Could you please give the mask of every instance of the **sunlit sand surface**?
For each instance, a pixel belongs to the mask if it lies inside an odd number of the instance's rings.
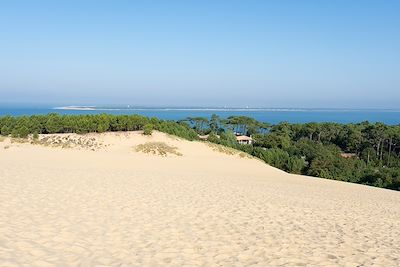
[[[222,152],[203,143],[186,141],[155,132],[151,138],[135,133],[111,133],[85,136],[61,135],[46,144],[11,143],[9,139],[0,142],[0,266],[233,266],[398,266],[400,262],[400,192],[341,182],[287,174],[269,166],[258,160]],[[136,146],[149,142],[163,142],[179,153],[169,153],[165,156],[137,151]]]

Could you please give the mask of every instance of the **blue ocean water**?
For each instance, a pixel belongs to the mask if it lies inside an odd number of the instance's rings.
[[[210,118],[212,114],[216,114],[223,118],[235,115],[239,115],[248,116],[260,121],[275,124],[284,121],[292,123],[323,122],[352,123],[356,123],[364,121],[375,122],[381,122],[391,125],[396,125],[400,124],[400,110],[351,110],[329,109],[249,109],[197,108],[124,108],[120,109],[116,108],[96,108],[90,110],[55,109],[52,107],[27,107],[21,106],[17,107],[7,106],[0,106],[0,116],[9,115],[17,116],[54,113],[78,115],[79,114],[99,114],[103,113],[116,114],[138,114],[150,117],[155,117],[168,120],[179,120],[188,117],[206,117]]]

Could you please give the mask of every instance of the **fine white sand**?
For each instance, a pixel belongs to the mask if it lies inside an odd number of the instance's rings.
[[[287,174],[269,166],[258,160],[216,152],[205,143],[185,141],[156,132],[150,138],[137,133],[112,133],[84,136],[68,135],[71,140],[85,139],[91,142],[77,141],[73,148],[47,147],[40,145],[13,143],[8,139],[0,142],[0,266],[225,266],[373,266],[398,266],[400,262],[400,192],[341,182]],[[136,152],[134,146],[150,141],[161,141],[177,147],[182,156],[172,155],[164,157]]]

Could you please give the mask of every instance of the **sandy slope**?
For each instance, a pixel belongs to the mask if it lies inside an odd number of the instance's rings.
[[[55,148],[26,144],[10,144],[8,140],[0,142],[0,266],[167,266],[274,266],[278,265],[297,266],[357,266],[362,265],[395,266],[400,264],[400,192],[386,190],[359,185],[286,174],[257,160],[222,154],[214,151],[204,143],[181,141],[156,132],[152,138],[135,133],[109,134],[94,136],[99,144],[97,151]],[[135,152],[132,147],[150,140],[163,141],[178,147],[183,156],[162,157]]]

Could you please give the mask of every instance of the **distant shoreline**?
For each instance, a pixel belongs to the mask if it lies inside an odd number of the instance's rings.
[[[68,110],[96,110],[96,107],[92,106],[66,106],[64,107],[55,107],[52,109]]]
[[[370,111],[377,111],[400,112],[400,110],[394,109],[353,109],[331,108],[242,108],[210,107],[113,107],[91,106],[62,106],[60,107],[54,107],[51,109],[60,110],[69,110],[86,111],[84,110],[100,111],[104,110],[105,111],[143,111],[147,110],[156,111],[245,111],[252,112],[256,111],[285,112],[285,111],[290,112],[347,112]]]

